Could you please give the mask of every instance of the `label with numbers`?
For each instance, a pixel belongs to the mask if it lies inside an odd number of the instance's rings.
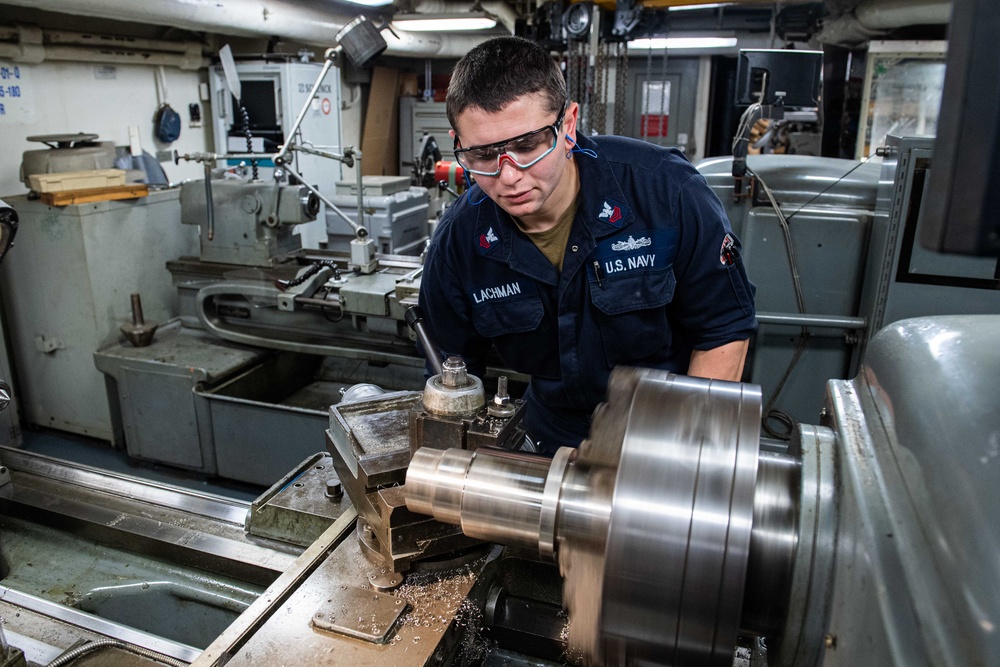
[[[26,124],[35,123],[35,91],[30,80],[28,68],[23,65],[0,60],[0,124],[9,123]]]

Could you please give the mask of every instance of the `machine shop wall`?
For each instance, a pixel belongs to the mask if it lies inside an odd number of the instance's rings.
[[[111,141],[120,146],[129,145],[128,126],[138,126],[141,146],[152,155],[176,150],[181,153],[212,150],[214,146],[211,119],[211,103],[202,84],[208,81],[206,67],[187,69],[169,65],[163,67],[168,102],[181,117],[181,132],[178,139],[168,145],[154,138],[153,116],[161,103],[156,66],[138,61],[102,61],[46,59],[39,63],[19,62],[0,49],[0,67],[18,68],[20,105],[6,104],[6,113],[0,115],[0,132],[5,150],[0,157],[0,196],[25,193],[27,189],[20,181],[18,171],[23,151],[43,149],[43,144],[25,141],[31,135],[81,132],[98,134],[101,141]],[[295,54],[304,46],[290,42],[269,42],[265,39],[194,33],[173,28],[68,15],[0,4],[0,32],[8,35],[19,25],[38,31],[60,31],[195,44],[202,42],[202,64],[209,62],[207,57],[229,42],[235,54],[260,54],[272,50]],[[343,145],[359,145],[364,102],[363,84],[344,82],[342,88]],[[170,181],[202,178],[202,167],[193,162],[160,161]],[[188,105],[198,104],[202,118],[200,126],[191,126]],[[305,49],[316,58],[322,58],[322,49],[311,45]],[[17,39],[0,41],[8,53],[17,45]],[[343,168],[343,178],[353,178],[353,169]],[[0,103],[13,101],[9,96]]]
[[[194,152],[207,150],[211,144],[211,131],[207,125],[191,127],[188,117],[188,104],[197,103],[205,116],[207,108],[199,93],[199,84],[205,80],[204,71],[186,72],[165,66],[164,75],[170,104],[183,117],[180,137],[169,145],[154,138],[153,116],[159,105],[156,81],[156,67],[139,65],[117,65],[88,63],[44,62],[39,64],[17,64],[25,112],[0,115],[5,150],[0,157],[0,194],[22,194],[26,189],[18,177],[22,151],[45,148],[42,144],[26,141],[32,135],[82,132],[98,134],[102,141],[111,141],[120,146],[129,144],[129,126],[138,126],[142,148],[155,156],[160,151]],[[175,165],[170,162],[163,165],[169,179],[173,181],[201,177],[202,167],[194,163]],[[0,65],[13,69],[13,63],[0,61]]]

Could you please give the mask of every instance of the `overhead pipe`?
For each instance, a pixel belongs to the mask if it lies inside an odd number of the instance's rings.
[[[815,36],[819,42],[828,44],[851,45],[862,43],[897,28],[915,25],[944,25],[950,22],[951,4],[950,0],[860,0],[852,10],[846,13],[824,20],[822,30]]]
[[[437,58],[460,58],[488,38],[488,36],[465,34],[419,32],[409,32],[396,29],[394,34],[384,29],[381,34],[388,44],[386,53],[390,55]]]
[[[445,0],[417,0],[413,6],[413,12],[419,14],[429,14],[428,18],[433,18],[433,14],[443,14],[466,13],[470,11],[469,3],[458,2]],[[477,5],[483,12],[496,18],[503,27],[513,34],[517,17],[515,12],[507,3],[495,0],[486,0]]]
[[[203,44],[193,41],[173,41],[154,39],[133,38],[133,37],[92,33],[44,30],[44,43],[54,45],[83,46],[104,49],[135,51],[152,51],[189,54],[194,50],[200,55]]]
[[[136,3],[132,0],[74,0],[70,4],[64,0],[4,0],[5,4],[61,13],[107,19],[120,20],[125,16],[137,23],[171,26],[187,30],[248,37],[280,37],[308,44],[326,47],[333,46],[334,37],[344,25],[354,19],[357,13],[348,14],[317,3],[308,3],[291,0],[160,0]],[[397,32],[397,37],[383,30],[388,46],[387,55],[459,58],[487,37],[447,33],[433,35]]]
[[[180,54],[129,51],[123,50],[97,50],[84,47],[58,46],[35,47],[29,51],[30,57],[25,56],[26,51],[16,44],[0,44],[0,58],[8,59],[14,62],[36,64],[47,61],[58,61],[165,66],[194,71],[208,66],[211,61],[200,56],[194,58]]]
[[[855,7],[854,13],[861,25],[870,30],[888,30],[911,25],[944,25],[949,23],[952,3],[947,0],[864,0]]]
[[[0,56],[18,63],[37,64],[46,61],[64,61],[171,66],[193,71],[207,66],[210,61],[202,56],[202,45],[197,42],[170,42],[163,40],[135,40],[85,33],[43,31],[35,26],[0,27],[0,40],[17,40],[12,43],[0,41]]]

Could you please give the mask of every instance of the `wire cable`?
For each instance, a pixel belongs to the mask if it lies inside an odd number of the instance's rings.
[[[841,182],[851,174],[874,157],[876,155],[872,154],[846,172],[835,181],[820,192],[812,197],[804,204],[791,214],[787,216],[787,220],[790,220],[810,204]]]
[[[762,412],[762,429],[771,437],[786,441],[790,439],[794,428],[794,420],[786,413],[773,408],[792,373],[800,361],[808,344],[811,333],[808,327],[802,325],[799,341],[791,360]],[[783,233],[789,265],[792,275],[796,301],[799,312],[805,315],[804,295],[797,266],[788,220],[782,211],[771,189],[760,175],[748,169],[748,173],[757,180],[773,208]],[[770,423],[773,419],[787,426],[785,431],[778,431],[772,428]]]

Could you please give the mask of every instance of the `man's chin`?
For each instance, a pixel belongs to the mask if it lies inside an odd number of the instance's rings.
[[[500,201],[500,205],[506,212],[512,216],[520,218],[537,213],[539,206],[537,201],[533,198],[529,198],[523,201],[511,201],[503,197]]]

